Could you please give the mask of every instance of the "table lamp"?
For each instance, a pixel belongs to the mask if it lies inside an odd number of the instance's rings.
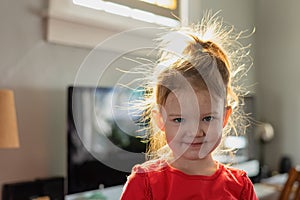
[[[19,146],[18,130],[17,123],[16,111],[15,109],[14,96],[13,91],[5,89],[0,89],[0,148],[18,148]]]
[[[269,142],[274,138],[274,129],[272,125],[269,123],[263,122],[259,124],[258,125],[256,128],[256,138],[258,139],[260,146],[260,159],[261,173],[260,177],[262,178],[266,178],[270,176],[271,176],[271,171],[268,166],[265,162],[265,145]]]

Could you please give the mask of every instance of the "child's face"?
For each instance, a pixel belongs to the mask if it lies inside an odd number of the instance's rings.
[[[180,91],[170,93],[162,110],[162,114],[164,122],[164,128],[168,144],[172,150],[175,158],[183,157],[192,160],[205,158],[208,155],[217,147],[220,142],[222,136],[222,132],[224,115],[224,99],[217,97],[212,98],[207,90],[201,90],[197,92],[193,91],[178,90]]]

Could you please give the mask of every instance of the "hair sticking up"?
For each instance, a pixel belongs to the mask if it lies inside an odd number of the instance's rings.
[[[240,32],[236,33],[234,27],[224,23],[223,19],[210,11],[208,11],[204,16],[201,22],[187,27],[180,27],[169,31],[157,40],[158,44],[159,58],[154,67],[146,69],[148,73],[144,78],[144,97],[144,101],[140,101],[136,104],[144,113],[142,122],[147,122],[147,134],[145,137],[148,143],[147,159],[168,159],[171,153],[166,141],[164,133],[158,128],[151,116],[152,110],[157,109],[165,103],[166,99],[172,88],[181,87],[180,77],[185,78],[191,85],[200,88],[198,89],[208,88],[212,94],[224,98],[226,106],[231,106],[233,111],[226,126],[223,131],[223,136],[228,135],[240,135],[245,133],[247,123],[247,119],[239,102],[240,97],[246,95],[247,91],[241,87],[240,81],[246,74],[252,64],[252,61],[248,51],[249,46],[245,47],[238,41],[244,36],[245,32]]]

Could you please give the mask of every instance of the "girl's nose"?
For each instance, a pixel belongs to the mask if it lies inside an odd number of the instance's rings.
[[[206,136],[205,130],[204,130],[202,125],[201,127],[201,123],[199,123],[196,135],[196,137],[202,137]]]
[[[201,126],[201,122],[199,123],[195,123],[191,124],[190,128],[188,132],[192,137],[202,137],[206,136],[205,130],[203,128],[203,123]]]

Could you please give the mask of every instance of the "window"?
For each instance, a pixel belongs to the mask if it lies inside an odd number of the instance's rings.
[[[115,0],[106,1],[100,0],[88,0],[90,1],[82,0],[73,0],[73,4],[105,12],[121,16],[126,17],[132,18],[138,20],[165,26],[177,26],[179,23],[176,18],[176,14],[178,18],[178,8],[176,0],[160,0],[156,1],[152,0],[129,0],[125,1]]]
[[[49,12],[47,34],[47,38],[49,42],[78,46],[93,47],[103,40],[110,36],[125,30],[142,27],[157,26],[175,26],[179,25],[179,21],[177,19],[179,16],[179,6],[178,1],[174,0],[112,0],[108,1],[96,0],[51,0],[49,3]]]
[[[162,7],[167,8],[173,10],[175,10],[177,7],[177,1],[175,0],[139,0],[142,1],[152,4]]]

